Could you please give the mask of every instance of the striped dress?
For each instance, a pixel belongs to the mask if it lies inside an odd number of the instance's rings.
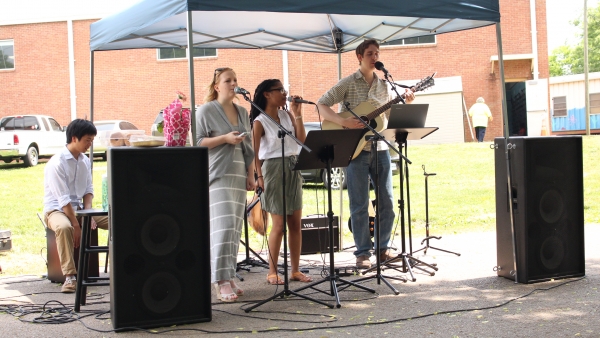
[[[212,283],[222,280],[232,280],[235,276],[236,266],[243,220],[246,197],[246,169],[241,145],[237,144],[234,149],[233,164],[227,166],[227,170],[222,177],[215,179],[210,185],[209,191],[210,197],[210,215],[211,274]]]

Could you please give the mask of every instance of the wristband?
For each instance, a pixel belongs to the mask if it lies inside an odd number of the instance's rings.
[[[302,119],[302,116],[297,116],[296,115],[295,120],[299,120]]]

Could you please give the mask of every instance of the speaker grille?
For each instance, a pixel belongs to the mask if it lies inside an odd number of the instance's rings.
[[[163,148],[110,148],[108,164],[109,206],[111,218],[110,246],[111,266],[111,319],[115,329],[134,327],[146,328],[211,320],[210,249],[208,194],[208,150],[202,147]]]
[[[509,150],[515,233],[517,273],[518,282],[528,283],[556,278],[584,275],[584,243],[582,139],[576,135],[566,137],[510,137],[507,142],[514,146]],[[513,279],[514,261],[512,252],[513,246],[509,212],[506,162],[504,148],[504,138],[497,138],[495,142],[497,147],[495,155],[496,171],[497,244],[499,275]]]

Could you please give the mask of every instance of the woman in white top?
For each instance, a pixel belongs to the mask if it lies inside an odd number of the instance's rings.
[[[270,213],[272,218],[272,227],[269,237],[268,244],[270,257],[269,262],[270,267],[267,279],[268,283],[274,285],[283,284],[283,280],[277,275],[277,261],[283,234],[283,216],[286,215],[292,272],[290,280],[294,281],[309,282],[313,280],[299,271],[299,263],[302,241],[301,226],[302,204],[302,178],[300,172],[291,170],[295,164],[299,146],[289,137],[284,137],[284,165],[281,158],[281,140],[278,136],[279,128],[267,117],[262,115],[258,109],[252,106],[250,119],[253,124],[253,135],[255,155],[255,166],[258,177],[257,186],[264,190],[261,199],[262,209]],[[287,93],[280,80],[273,79],[264,81],[256,88],[253,102],[266,113],[288,130],[303,143],[307,135],[302,121],[301,105],[293,101],[291,105],[292,114],[286,108]],[[282,181],[282,165],[286,179],[286,206],[283,205]],[[262,161],[262,165],[258,165],[258,161]]]

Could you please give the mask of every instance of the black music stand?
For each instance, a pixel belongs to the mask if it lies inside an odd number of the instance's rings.
[[[408,272],[411,276],[411,280],[415,283],[416,279],[412,271],[412,266],[433,276],[435,273],[418,266],[420,264],[437,271],[438,269],[435,265],[426,263],[411,256],[412,252],[412,236],[410,224],[410,202],[409,202],[409,253],[407,253],[406,248],[405,218],[404,207],[404,174],[406,171],[407,187],[407,199],[410,201],[408,183],[408,165],[405,161],[405,168],[402,167],[403,159],[401,155],[399,164],[400,178],[400,197],[398,201],[398,205],[400,213],[401,233],[401,244],[402,252],[395,257],[384,262],[381,264],[394,269],[401,269],[404,273]],[[407,156],[407,140],[417,140],[425,137],[439,129],[438,127],[404,128],[393,124],[394,120],[390,118],[388,128],[381,134],[388,139],[394,139],[399,146],[401,151],[403,147],[405,151],[405,156]],[[397,266],[392,263],[402,259],[402,266]]]
[[[309,132],[304,143],[313,151],[309,153],[303,149],[293,170],[316,169],[326,168],[328,181],[331,182],[331,167],[347,167],[357,146],[359,141],[366,131],[362,129],[342,129],[340,130],[314,130]],[[328,194],[328,210],[327,215],[328,219],[329,243],[329,275],[321,280],[307,285],[294,291],[298,292],[310,288],[323,293],[328,293],[314,287],[322,283],[330,283],[330,290],[329,295],[334,296],[337,308],[341,307],[337,287],[343,285],[350,285],[374,293],[374,290],[353,282],[343,279],[339,277],[339,270],[336,270],[334,264],[334,242],[332,202],[331,186],[327,188]]]

